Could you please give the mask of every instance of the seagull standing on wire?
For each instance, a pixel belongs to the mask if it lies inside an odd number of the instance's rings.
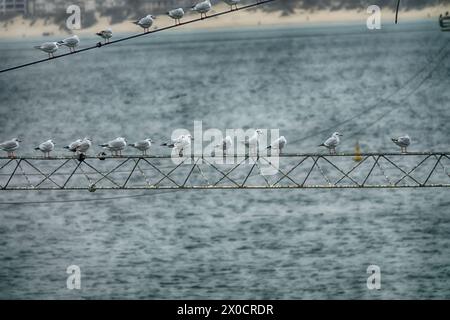
[[[156,17],[152,15],[147,15],[146,17],[142,18],[139,20],[132,22],[137,25],[138,25],[144,29],[144,33],[149,32],[149,29],[152,25],[155,18],[156,20]]]
[[[78,139],[72,142],[68,145],[63,147],[65,149],[69,150],[71,152],[75,153],[77,150],[77,148],[83,140],[82,139]]]
[[[212,151],[211,156],[215,157],[215,149],[221,149],[223,155],[226,155],[231,148],[232,148],[233,142],[231,137],[230,136],[226,136],[220,143],[214,146],[214,150]]]
[[[403,153],[407,153],[407,147],[410,145],[411,141],[409,135],[405,135],[397,138],[391,138],[392,141],[397,145],[401,147],[401,152]]]
[[[230,5],[230,11],[233,11],[233,7],[234,5],[236,10],[238,9],[237,4],[241,1],[239,0],[222,0],[229,5]]]
[[[121,151],[124,150],[127,144],[126,139],[122,137],[119,137],[107,143],[103,144],[100,145],[100,146],[111,151],[112,154],[117,156],[120,155],[121,157]]]
[[[63,40],[58,42],[58,45],[63,45],[68,47],[70,51],[71,52],[75,52],[75,48],[79,45],[80,41],[79,37],[77,35],[73,35],[73,36],[67,38]]]
[[[22,142],[19,138],[16,138],[0,143],[0,149],[3,151],[7,152],[8,157],[12,158],[16,157],[15,151],[20,147],[20,144],[18,143]]]
[[[113,33],[111,28],[110,28],[101,31],[95,34],[106,40],[105,41],[105,43],[109,42],[109,39],[112,38]]]
[[[182,135],[177,138],[170,143],[164,143],[160,146],[166,146],[170,148],[172,148],[177,152],[180,157],[183,157],[183,151],[191,145],[191,140],[193,140],[192,136],[190,134],[188,135]]]
[[[150,149],[151,146],[153,141],[150,139],[149,138],[139,141],[136,142],[132,144],[129,145],[141,151],[143,155],[147,155],[147,150]]]
[[[268,146],[267,149],[276,150],[277,150],[279,154],[281,154],[284,147],[286,146],[287,142],[286,138],[284,136],[280,136],[280,137],[271,143],[272,144]]]
[[[52,139],[51,139],[42,143],[34,149],[37,150],[39,150],[44,153],[44,156],[48,158],[49,156],[50,158],[50,152],[54,150],[55,145]]]
[[[206,14],[212,7],[210,0],[205,0],[205,1],[198,3],[190,8],[192,9],[190,10],[195,11],[201,14],[201,19],[203,19],[203,14],[206,19],[207,15]]]
[[[77,152],[80,154],[86,154],[87,150],[88,151],[92,144],[92,140],[89,138],[85,137],[79,144],[76,148],[76,152]]]
[[[334,132],[331,137],[327,139],[324,143],[323,143],[318,146],[323,146],[329,149],[331,155],[332,154],[336,154],[336,149],[335,149],[340,143],[340,139],[339,137],[343,135],[338,132]]]
[[[253,135],[249,138],[244,141],[244,145],[249,148],[249,151],[252,152],[258,152],[259,146],[259,136],[263,134],[262,130],[258,129],[256,129]]]
[[[34,48],[42,51],[48,53],[49,57],[50,58],[54,57],[54,53],[58,50],[59,46],[60,45],[56,42],[47,42],[45,43],[44,43],[39,46],[35,46]]]
[[[171,10],[166,13],[167,15],[175,20],[175,25],[182,23],[180,21],[180,19],[184,16],[184,12],[183,8],[179,8]]]

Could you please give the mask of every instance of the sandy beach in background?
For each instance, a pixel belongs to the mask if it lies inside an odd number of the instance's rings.
[[[343,23],[345,22],[365,24],[369,14],[364,10],[317,11],[313,12],[298,10],[294,14],[283,16],[278,12],[266,12],[259,10],[244,10],[207,20],[202,23],[196,23],[182,27],[184,30],[195,29],[262,26],[273,25],[310,25],[322,23]],[[7,22],[3,22],[0,27],[0,38],[16,38],[37,37],[41,36],[45,33],[49,35],[47,38],[57,37],[69,34],[66,30],[62,30],[57,25],[46,23],[43,19],[37,20],[30,27],[31,21],[21,17],[17,17]],[[140,29],[128,21],[117,24],[110,25],[109,17],[97,17],[98,23],[91,27],[73,31],[80,35],[87,34],[92,35],[99,30],[109,26],[111,26],[115,33],[131,33],[140,31]],[[403,11],[399,13],[399,21],[415,20],[422,19],[436,19],[442,13],[450,9],[441,5],[420,10]],[[158,16],[153,28],[160,28],[174,23],[173,20],[166,16]],[[382,23],[391,24],[394,20],[395,12],[386,10],[382,11]],[[211,13],[215,13],[228,10],[228,5],[215,5]],[[198,17],[198,14],[188,12],[183,19],[185,21]]]

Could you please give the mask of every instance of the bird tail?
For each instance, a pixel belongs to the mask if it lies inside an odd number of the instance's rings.
[[[172,148],[174,147],[174,144],[163,143],[163,144],[160,145],[162,146],[166,146]]]
[[[98,146],[102,147],[106,147],[109,145],[107,144],[101,144]]]
[[[96,35],[101,36],[102,36],[102,33],[98,32],[97,31]]]
[[[39,147],[35,147],[34,150],[40,150],[40,148]]]
[[[272,147],[273,146],[268,146],[267,149],[271,149]]]
[[[65,146],[62,148],[66,149],[70,149],[70,146]]]
[[[132,23],[138,25],[139,23],[139,21],[132,21]]]
[[[394,142],[398,142],[398,139],[394,138],[392,138],[390,139]]]
[[[319,147],[325,147],[325,144],[323,143],[319,145],[317,146]]]

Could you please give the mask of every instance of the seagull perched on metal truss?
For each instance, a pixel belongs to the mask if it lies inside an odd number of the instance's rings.
[[[58,41],[58,45],[63,45],[68,47],[70,51],[71,52],[75,52],[75,48],[79,45],[80,41],[79,37],[76,35],[74,35],[72,36],[60,41]]]
[[[160,145],[162,146],[166,146],[173,149],[178,152],[179,157],[183,157],[183,151],[191,145],[191,140],[194,140],[190,134],[187,135],[182,135],[177,138],[171,142],[169,143],[164,143]]]
[[[140,26],[144,29],[144,33],[147,32],[149,32],[149,29],[152,25],[155,18],[156,20],[156,17],[150,14],[145,17],[144,17],[139,20],[132,22],[135,24]]]
[[[49,58],[54,57],[54,53],[58,50],[59,46],[60,45],[56,42],[46,42],[38,46],[34,46],[34,48],[42,51],[48,53],[49,57]]]
[[[230,136],[226,136],[220,143],[214,146],[214,150],[211,152],[211,156],[214,157],[215,155],[215,149],[221,149],[223,155],[226,155],[229,149],[232,148],[233,144],[232,138]]]
[[[87,150],[88,151],[92,144],[92,140],[90,138],[86,137],[79,143],[79,144],[76,148],[76,152],[78,152],[80,154],[86,154]]]
[[[286,138],[284,136],[280,136],[280,137],[271,143],[272,144],[268,146],[267,149],[275,150],[279,150],[278,151],[280,155],[282,153],[282,149],[286,146],[287,142]]]
[[[77,150],[77,148],[83,140],[82,139],[78,139],[72,142],[68,145],[63,147],[63,148],[75,153]]]
[[[407,147],[410,145],[411,141],[409,135],[405,135],[397,138],[391,138],[392,141],[397,145],[401,147],[401,152],[403,153],[407,153]]]
[[[39,146],[35,147],[35,150],[39,150],[44,153],[45,158],[46,157],[50,157],[50,152],[54,150],[55,145],[52,139],[50,139],[40,144]]]
[[[233,11],[233,7],[234,5],[236,10],[238,9],[237,4],[241,1],[239,0],[221,0],[223,1],[229,5],[230,5],[230,11]]]
[[[336,149],[335,149],[340,143],[340,139],[339,137],[343,135],[338,132],[334,132],[331,137],[327,139],[324,143],[323,143],[318,146],[323,146],[329,149],[330,150],[330,154],[336,154]]]
[[[95,34],[106,40],[105,41],[105,43],[109,42],[109,39],[112,38],[113,33],[111,28],[110,28],[101,31]]]
[[[151,146],[153,141],[149,138],[139,141],[136,142],[132,144],[129,145],[141,151],[143,155],[145,155],[147,154],[147,150],[150,149]]]
[[[263,131],[259,129],[256,129],[254,133],[250,138],[246,137],[245,141],[243,142],[245,146],[249,148],[249,151],[255,153],[253,152],[258,151],[259,145],[259,138],[263,133]]]
[[[207,17],[206,13],[211,10],[212,6],[210,0],[205,0],[205,1],[198,3],[190,8],[192,9],[190,10],[195,11],[201,14],[201,19],[203,19],[203,14],[205,18]]]
[[[16,138],[0,143],[0,149],[3,151],[7,152],[8,157],[16,157],[15,152],[20,146],[20,144],[18,143],[22,142],[19,138]]]
[[[110,151],[111,151],[112,154],[118,156],[118,155],[122,155],[121,153],[122,149],[123,151],[127,145],[126,139],[122,137],[119,137],[115,139],[104,144],[98,145]]]
[[[184,11],[183,8],[179,8],[171,10],[166,13],[167,15],[175,20],[175,25],[181,23],[180,20],[184,15]]]

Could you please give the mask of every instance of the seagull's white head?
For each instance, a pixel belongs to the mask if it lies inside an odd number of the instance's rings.
[[[146,139],[145,140],[151,143],[153,142],[152,139],[148,138]]]
[[[342,134],[338,132],[334,132],[333,135],[333,136],[337,136],[335,137],[340,136],[344,136]]]
[[[12,140],[19,143],[23,141],[19,138],[15,138],[13,139]]]
[[[187,137],[186,138],[189,140],[194,140],[194,138],[189,134],[185,136]]]
[[[156,16],[152,15],[150,15],[146,16],[152,19],[156,19]]]
[[[255,130],[255,131],[257,135],[262,135],[263,134],[262,130],[258,129]]]

